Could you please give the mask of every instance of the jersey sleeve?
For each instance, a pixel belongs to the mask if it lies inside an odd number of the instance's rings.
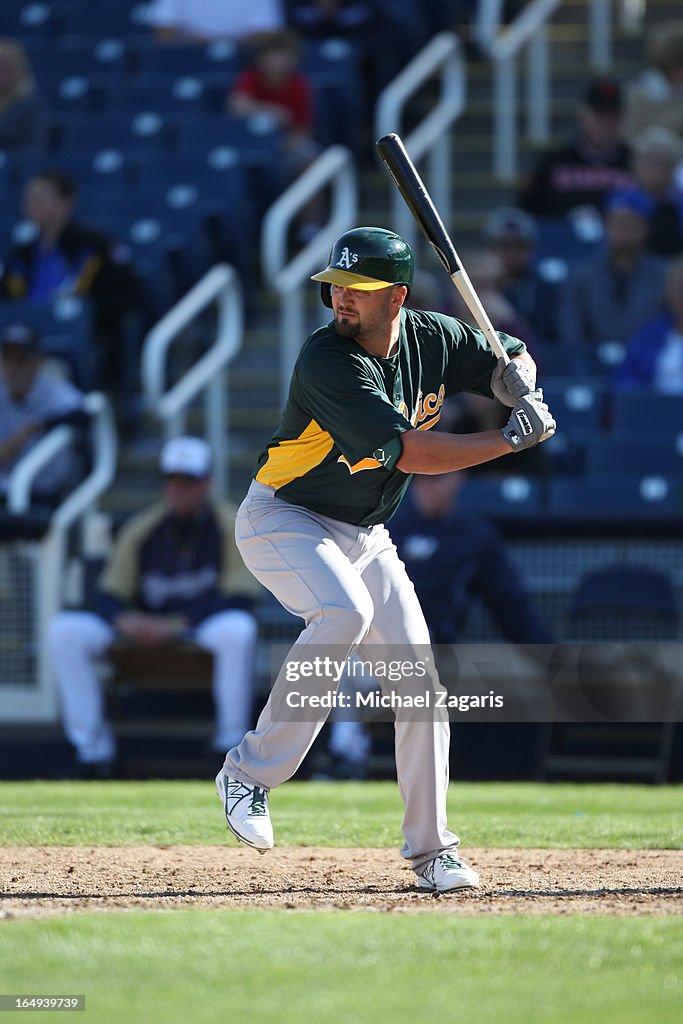
[[[468,392],[492,398],[490,379],[497,362],[497,357],[491,350],[485,336],[482,331],[454,318],[444,316],[440,316],[447,347],[448,362],[446,384],[446,397],[461,392]],[[527,349],[523,341],[502,332],[496,332],[508,356],[518,355]]]
[[[301,357],[296,367],[297,397],[303,411],[311,416],[330,436],[343,455],[353,464],[383,449],[411,427],[409,420],[393,406],[374,378],[368,365],[356,353],[333,350],[311,349]],[[383,457],[379,460],[386,466],[388,461]]]

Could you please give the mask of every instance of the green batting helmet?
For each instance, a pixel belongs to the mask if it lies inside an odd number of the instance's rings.
[[[331,309],[331,283],[366,291],[377,290],[393,285],[404,284],[410,292],[414,271],[414,260],[412,250],[406,241],[395,233],[379,227],[359,227],[344,233],[335,241],[330,254],[328,265],[322,272],[312,276],[312,280],[321,282],[321,296],[324,305]]]

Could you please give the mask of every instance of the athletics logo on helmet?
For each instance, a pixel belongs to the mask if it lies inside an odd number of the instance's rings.
[[[321,282],[321,296],[324,305],[331,309],[331,285],[335,284],[366,291],[378,290],[398,284],[406,285],[409,292],[413,281],[414,265],[413,253],[407,242],[395,233],[378,227],[360,227],[347,232],[338,238],[332,248],[327,267],[321,272],[313,276],[312,280]]]

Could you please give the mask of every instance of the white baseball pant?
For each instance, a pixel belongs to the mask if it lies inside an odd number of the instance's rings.
[[[64,727],[67,738],[75,746],[78,760],[83,763],[112,760],[116,752],[116,743],[110,724],[105,720],[103,692],[95,667],[116,636],[115,630],[104,619],[90,612],[64,611],[55,616],[49,625],[48,644],[59,692]],[[255,618],[245,610],[231,609],[209,616],[191,631],[188,638],[214,655],[213,692],[215,711],[213,748],[222,751],[240,740],[249,727],[252,695],[257,626]]]
[[[289,612],[304,619],[306,626],[296,642],[297,653],[303,644],[319,650],[331,645],[352,652],[362,643],[371,644],[430,647],[429,632],[414,589],[385,526],[359,527],[326,517],[276,498],[272,488],[253,482],[236,518],[236,540],[246,566]],[[449,764],[449,725],[445,716],[437,720],[407,720],[403,715],[395,722],[395,754],[399,788],[404,805],[403,830],[405,841],[401,853],[417,870],[445,850],[458,846],[459,838],[447,829],[446,804]],[[316,721],[274,721],[272,711],[290,687],[282,671],[255,726],[225,758],[225,773],[247,784],[270,789],[290,778],[300,765],[328,715],[323,710]]]

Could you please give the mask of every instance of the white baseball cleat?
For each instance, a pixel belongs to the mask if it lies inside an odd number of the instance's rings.
[[[473,887],[479,887],[480,881],[478,873],[467,864],[458,859],[457,855],[448,852],[444,852],[428,863],[417,877],[418,888],[439,892],[444,892]]]
[[[217,793],[223,804],[227,826],[235,836],[239,840],[263,853],[272,848],[274,844],[273,830],[268,808],[268,791],[258,786],[250,786],[230,777],[221,770],[216,777]]]

